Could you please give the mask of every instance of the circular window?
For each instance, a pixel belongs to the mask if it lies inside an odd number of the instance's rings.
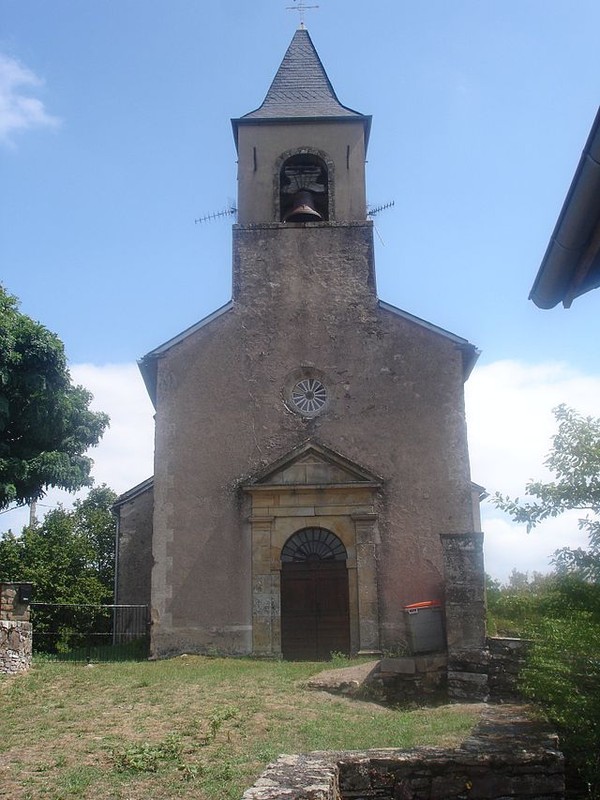
[[[313,415],[319,412],[325,405],[327,401],[327,390],[321,381],[315,378],[306,378],[296,383],[291,390],[291,400],[294,408],[302,414],[309,415]]]

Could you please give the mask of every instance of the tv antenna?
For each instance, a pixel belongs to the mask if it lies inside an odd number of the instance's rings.
[[[303,2],[303,0],[299,0],[294,6],[287,6],[287,10],[297,11],[300,15],[300,28],[303,29],[305,28],[304,19],[305,15],[305,11],[311,9],[317,9],[320,7],[317,5],[308,5]],[[293,1],[296,3],[296,0]]]
[[[230,203],[227,209],[216,212],[209,213],[205,215],[194,220],[195,224],[200,224],[212,221],[229,216],[233,216],[237,214],[237,209],[234,203]]]
[[[391,201],[372,208],[370,207],[367,208],[367,217],[371,218],[375,216],[379,213],[394,206],[396,201]]]
[[[392,201],[373,207],[368,206],[367,211],[367,218],[372,219],[379,213],[392,207],[395,205],[395,201]],[[374,230],[382,245],[385,246],[385,243],[375,223],[373,223]]]

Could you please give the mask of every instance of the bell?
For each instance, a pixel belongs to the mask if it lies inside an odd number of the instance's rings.
[[[300,190],[294,196],[292,202],[292,209],[283,217],[283,222],[315,222],[323,219],[320,213],[315,209],[313,196],[311,192],[307,190]]]

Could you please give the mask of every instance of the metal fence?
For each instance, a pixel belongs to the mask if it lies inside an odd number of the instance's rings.
[[[87,661],[109,661],[142,660],[147,659],[149,646],[149,613],[147,605],[110,605],[31,603],[31,620],[33,627],[33,655],[54,660]]]

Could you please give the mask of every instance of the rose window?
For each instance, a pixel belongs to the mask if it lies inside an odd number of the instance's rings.
[[[305,378],[297,383],[293,388],[291,392],[291,399],[294,406],[300,413],[310,415],[317,413],[325,406],[327,399],[327,391],[324,385],[318,379],[312,378]]]

